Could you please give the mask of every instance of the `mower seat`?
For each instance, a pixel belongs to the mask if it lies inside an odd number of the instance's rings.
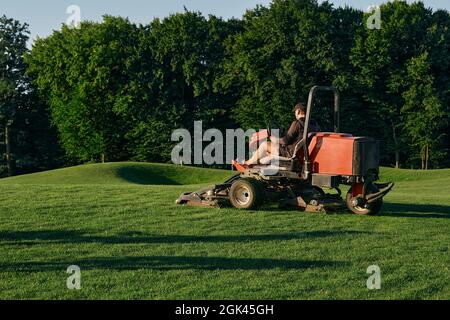
[[[275,159],[279,161],[280,162],[292,162],[292,161],[300,156],[303,149],[304,139],[301,139],[295,146],[294,151],[292,157],[272,156],[270,157],[273,159]],[[309,134],[308,132],[307,142],[308,146],[312,139],[317,133],[318,132],[310,132]]]

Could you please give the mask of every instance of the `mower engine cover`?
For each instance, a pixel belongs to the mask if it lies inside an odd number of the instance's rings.
[[[355,137],[349,134],[333,133],[317,133],[312,139],[309,145],[310,160],[312,165],[312,173],[321,174],[351,176],[364,176],[370,171],[374,171],[378,173],[379,167],[379,143],[374,139],[366,137]]]

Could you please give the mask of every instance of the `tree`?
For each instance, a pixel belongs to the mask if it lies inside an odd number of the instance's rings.
[[[27,24],[22,24],[18,21],[2,16],[0,19],[0,127],[2,128],[5,151],[7,174],[11,177],[15,171],[14,147],[12,142],[14,133],[13,128],[23,103],[23,98],[28,88],[28,83],[24,73],[25,67],[23,57],[27,50],[26,45],[29,33]]]
[[[450,85],[450,58],[450,13],[445,10],[438,10],[433,13],[431,25],[427,31],[427,36],[426,51],[428,54],[429,73],[433,78],[433,86],[434,92],[440,101],[443,109],[443,116],[440,120],[445,126],[438,134],[442,139],[435,149],[442,157],[434,159],[433,164],[436,167],[450,167],[450,90],[449,92]]]
[[[418,57],[411,59],[407,66],[407,78],[408,88],[403,94],[405,103],[401,111],[404,116],[404,124],[405,130],[412,142],[412,146],[416,147],[417,152],[411,152],[412,157],[418,153],[420,156],[422,169],[428,169],[430,160],[436,160],[437,164],[446,155],[442,150],[443,133],[443,128],[448,125],[445,110],[434,87],[434,78],[430,73],[430,64],[428,61],[429,56],[426,51]]]
[[[22,106],[20,111],[17,115],[14,128],[14,145],[16,165],[17,169],[15,174],[20,174],[51,169],[59,167],[65,164],[70,164],[65,157],[58,141],[57,132],[50,122],[50,113],[46,104],[38,95],[36,88],[31,83],[28,92],[23,98]]]
[[[64,148],[69,156],[76,161],[99,160],[105,157],[109,160],[131,159],[162,162],[170,159],[171,147],[171,131],[177,128],[192,128],[195,120],[203,120],[207,126],[221,125],[226,126],[229,121],[229,97],[214,89],[215,80],[222,69],[224,49],[222,44],[225,38],[240,25],[234,20],[227,21],[211,16],[207,19],[198,13],[187,12],[173,15],[163,20],[155,19],[149,26],[137,26],[122,18],[105,17],[102,23],[82,23],[80,29],[71,29],[66,26],[46,39],[39,39],[35,44],[27,60],[30,64],[29,73],[36,78],[36,83],[44,97],[49,101],[53,122],[57,128]]]
[[[125,91],[129,92],[130,108],[121,108],[121,114],[132,124],[131,129],[126,135],[129,149],[133,159],[152,161],[169,161],[172,147],[171,132],[178,128],[193,129],[194,121],[203,121],[205,127],[226,128],[233,126],[230,116],[232,107],[231,96],[216,89],[216,80],[223,71],[224,40],[239,29],[239,24],[236,20],[225,21],[210,15],[207,19],[197,12],[185,12],[172,15],[162,20],[156,19],[147,27],[142,30],[140,44],[134,60],[137,66]]]
[[[244,31],[227,40],[227,58],[225,62],[225,73],[221,80],[223,90],[233,92],[236,96],[237,105],[232,111],[238,123],[246,128],[264,128],[272,119],[283,127],[287,127],[292,118],[291,108],[299,100],[305,101],[310,88],[314,85],[330,85],[336,82],[340,87],[345,73],[349,73],[348,66],[348,51],[353,45],[353,33],[360,20],[360,14],[355,10],[347,8],[334,9],[330,3],[324,2],[319,5],[316,0],[274,0],[269,8],[260,6],[253,10],[247,11],[243,19]],[[330,101],[321,99],[316,106],[316,114],[324,128],[331,127],[331,114]]]
[[[27,57],[29,74],[38,88],[43,104],[29,104],[25,118],[41,113],[43,121],[33,118],[37,126],[45,124],[45,105],[49,106],[52,121],[68,157],[75,162],[128,159],[163,162],[169,161],[172,146],[171,133],[176,128],[192,129],[195,120],[202,120],[204,127],[222,129],[240,127],[260,129],[273,120],[285,129],[292,120],[291,107],[300,100],[305,101],[312,85],[335,85],[342,93],[341,130],[360,136],[372,136],[381,141],[381,164],[399,167],[406,165],[417,166],[423,158],[423,167],[450,165],[449,149],[450,79],[450,15],[446,10],[433,11],[420,2],[409,4],[404,1],[389,2],[381,6],[381,30],[370,30],[365,23],[371,14],[347,7],[335,9],[331,3],[314,0],[274,0],[268,7],[260,6],[246,12],[242,19],[223,20],[214,16],[204,17],[200,13],[187,11],[137,26],[122,18],[106,17],[102,23],[83,22],[78,30],[65,27],[45,39],[38,39]],[[331,97],[319,95],[313,115],[320,123],[323,131],[331,129]],[[32,130],[26,126],[14,129],[18,136],[26,137]],[[3,81],[1,91],[13,93],[11,82]]]
[[[139,44],[139,30],[137,26],[130,23],[127,19],[105,16],[103,23],[82,22],[80,28],[70,28],[64,25],[61,31],[56,31],[50,37],[36,41],[27,60],[29,64],[29,73],[33,76],[38,87],[50,106],[53,122],[58,130],[62,145],[70,158],[76,161],[103,160],[118,160],[127,158],[127,153],[123,146],[128,123],[123,122],[116,109],[122,108],[127,99],[123,95],[123,89],[130,79],[131,68],[130,57],[134,57],[135,49]]]
[[[364,124],[366,133],[376,137],[382,141],[382,162],[387,163],[394,163],[397,168],[402,162],[411,164],[408,158],[415,146],[411,145],[410,140],[411,124],[405,129],[405,111],[411,109],[413,90],[410,82],[414,73],[412,69],[419,64],[411,62],[425,53],[430,43],[430,32],[433,22],[433,15],[431,10],[424,7],[423,3],[419,2],[408,5],[404,0],[383,4],[381,8],[382,26],[380,30],[370,30],[366,27],[360,28],[357,34],[355,45],[351,53],[351,60],[355,73],[356,95],[362,97],[361,110],[354,110],[361,120],[370,118],[370,121],[356,121]],[[421,70],[423,76],[427,76],[422,72],[432,72],[432,68],[426,68]],[[407,96],[410,101],[404,101]],[[432,94],[429,90],[427,95]],[[364,17],[368,18],[369,14]]]

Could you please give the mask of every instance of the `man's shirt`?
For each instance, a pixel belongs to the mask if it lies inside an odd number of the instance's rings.
[[[288,149],[292,152],[299,141],[303,139],[304,123],[304,119],[294,120],[291,125],[285,137],[281,139],[280,144],[286,145]],[[310,121],[308,133],[313,132],[319,132],[320,128],[315,120],[311,119]]]

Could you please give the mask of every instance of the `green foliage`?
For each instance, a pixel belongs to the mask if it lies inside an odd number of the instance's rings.
[[[208,127],[217,126],[221,128],[228,128],[230,123],[229,117],[231,106],[227,95],[214,90],[214,83],[220,73],[224,52],[222,44],[224,38],[232,34],[239,24],[233,20],[226,22],[211,15],[208,20],[198,13],[188,12],[183,14],[176,14],[162,20],[156,19],[148,26],[142,36],[141,43],[137,56],[137,63],[141,65],[129,86],[133,88],[132,103],[133,109],[122,108],[122,114],[128,118],[133,119],[133,128],[126,134],[129,141],[129,149],[133,159],[159,161],[166,161],[170,160],[171,144],[170,138],[172,130],[176,128],[183,128],[192,129],[194,121],[202,120]]]
[[[5,170],[11,177],[15,172],[15,160],[18,155],[14,149],[14,131],[19,125],[17,118],[23,107],[23,100],[27,86],[27,80],[24,76],[25,65],[23,61],[23,56],[26,51],[26,42],[28,39],[28,28],[27,24],[22,24],[14,19],[10,19],[3,15],[0,18],[0,133],[2,148],[0,152],[2,156],[0,160],[2,165],[0,168],[0,176]]]
[[[448,12],[444,20],[442,12],[434,14],[419,1],[410,5],[403,1],[397,1],[381,5],[382,28],[378,30],[363,29],[358,32],[355,45],[351,54],[351,62],[355,69],[355,94],[363,99],[357,108],[364,108],[363,112],[354,109],[354,113],[359,115],[355,123],[363,126],[361,133],[374,135],[383,142],[383,162],[392,163],[394,153],[398,161],[408,165],[419,166],[414,157],[418,143],[423,145],[423,138],[433,145],[436,156],[439,150],[443,151],[441,131],[429,133],[435,129],[442,129],[442,121],[433,122],[433,120],[445,116],[444,105],[437,100],[441,99],[435,92],[444,93],[449,84],[446,78],[438,74],[448,69],[448,61],[439,66],[423,65],[423,59],[428,60],[428,51],[438,47],[440,52],[439,60],[449,52],[448,47],[440,38],[449,36]],[[418,137],[423,133],[428,137]],[[361,120],[369,118],[369,122]],[[441,41],[434,43],[437,38]],[[424,84],[428,88],[421,88]],[[410,114],[414,108],[414,115]]]
[[[331,3],[314,0],[273,0],[269,7],[259,6],[247,11],[241,19],[224,20],[213,16],[204,17],[200,13],[187,11],[137,26],[126,19],[106,16],[101,23],[83,22],[78,30],[64,27],[47,38],[37,40],[27,58],[28,72],[39,90],[43,104],[49,106],[52,122],[67,156],[75,162],[131,159],[141,161],[168,162],[173,144],[170,140],[172,130],[179,128],[192,130],[194,121],[202,119],[204,128],[264,128],[271,120],[286,129],[292,119],[292,107],[297,101],[306,101],[308,92],[313,85],[335,85],[341,92],[341,130],[356,135],[373,136],[381,141],[381,160],[383,164],[413,167],[441,167],[449,165],[450,65],[450,16],[448,11],[427,9],[421,1],[410,4],[404,1],[389,2],[381,6],[381,30],[371,30],[365,24],[371,14],[347,7],[335,8]],[[325,132],[332,129],[331,96],[319,96],[313,114]],[[13,82],[0,81],[0,92],[13,92]],[[9,104],[3,104],[1,114],[8,115]]]
[[[316,0],[301,0],[291,1],[275,0],[269,8],[259,7],[247,13],[244,17],[244,31],[227,41],[228,58],[225,62],[226,73],[222,78],[223,88],[232,91],[236,91],[237,105],[233,112],[238,123],[245,127],[259,128],[264,126],[273,119],[285,128],[292,120],[291,109],[298,100],[306,100],[307,93],[313,85],[329,85],[343,77],[348,63],[348,51],[353,42],[352,33],[353,27],[360,20],[359,13],[350,8],[334,10],[328,2],[318,5]],[[323,110],[323,103],[317,106],[317,114],[327,115],[331,112]],[[323,122],[328,120],[324,117]]]
[[[9,175],[54,167],[61,164],[62,155],[59,149],[53,130],[49,124],[49,115],[45,107],[45,103],[38,98],[35,87],[31,83],[31,79],[25,74],[26,66],[23,57],[28,51],[26,44],[28,37],[28,25],[3,16],[0,19],[0,176]]]
[[[130,78],[132,65],[130,59],[134,53],[134,49],[139,43],[139,28],[125,19],[106,16],[102,24],[87,22],[82,23],[80,29],[63,26],[62,31],[56,31],[52,36],[45,39],[39,39],[35,42],[32,52],[28,57],[29,73],[36,78],[36,82],[42,92],[48,100],[52,113],[52,121],[58,129],[62,145],[70,157],[79,161],[99,160],[103,154],[109,160],[121,159],[126,155],[123,150],[124,136],[128,125],[117,114],[114,109],[118,101],[123,102],[123,86]]]
[[[429,147],[432,151],[431,161],[437,163],[446,155],[439,148],[442,144],[443,137],[442,130],[448,124],[443,105],[436,92],[434,85],[434,78],[430,72],[430,65],[428,62],[428,53],[426,52],[417,58],[412,58],[407,67],[407,77],[408,89],[402,94],[405,102],[401,111],[404,116],[404,127],[413,144],[411,145],[417,148],[413,156],[417,156],[417,151],[420,151],[420,160],[424,157],[423,150]]]
[[[109,160],[128,158],[143,160],[166,161],[170,159],[171,131],[178,127],[192,128],[194,120],[203,120],[208,126],[220,123],[225,127],[228,122],[230,104],[226,105],[228,97],[214,90],[213,85],[221,67],[223,53],[222,42],[239,24],[234,21],[226,22],[214,17],[207,19],[197,13],[187,13],[173,15],[161,21],[156,19],[148,26],[136,26],[121,18],[105,17],[104,23],[82,23],[80,29],[70,29],[66,27],[47,38],[37,40],[27,60],[30,64],[29,73],[37,78],[36,83],[47,98],[51,107],[53,122],[58,129],[63,146],[69,156],[78,161],[98,160],[104,153]]]

